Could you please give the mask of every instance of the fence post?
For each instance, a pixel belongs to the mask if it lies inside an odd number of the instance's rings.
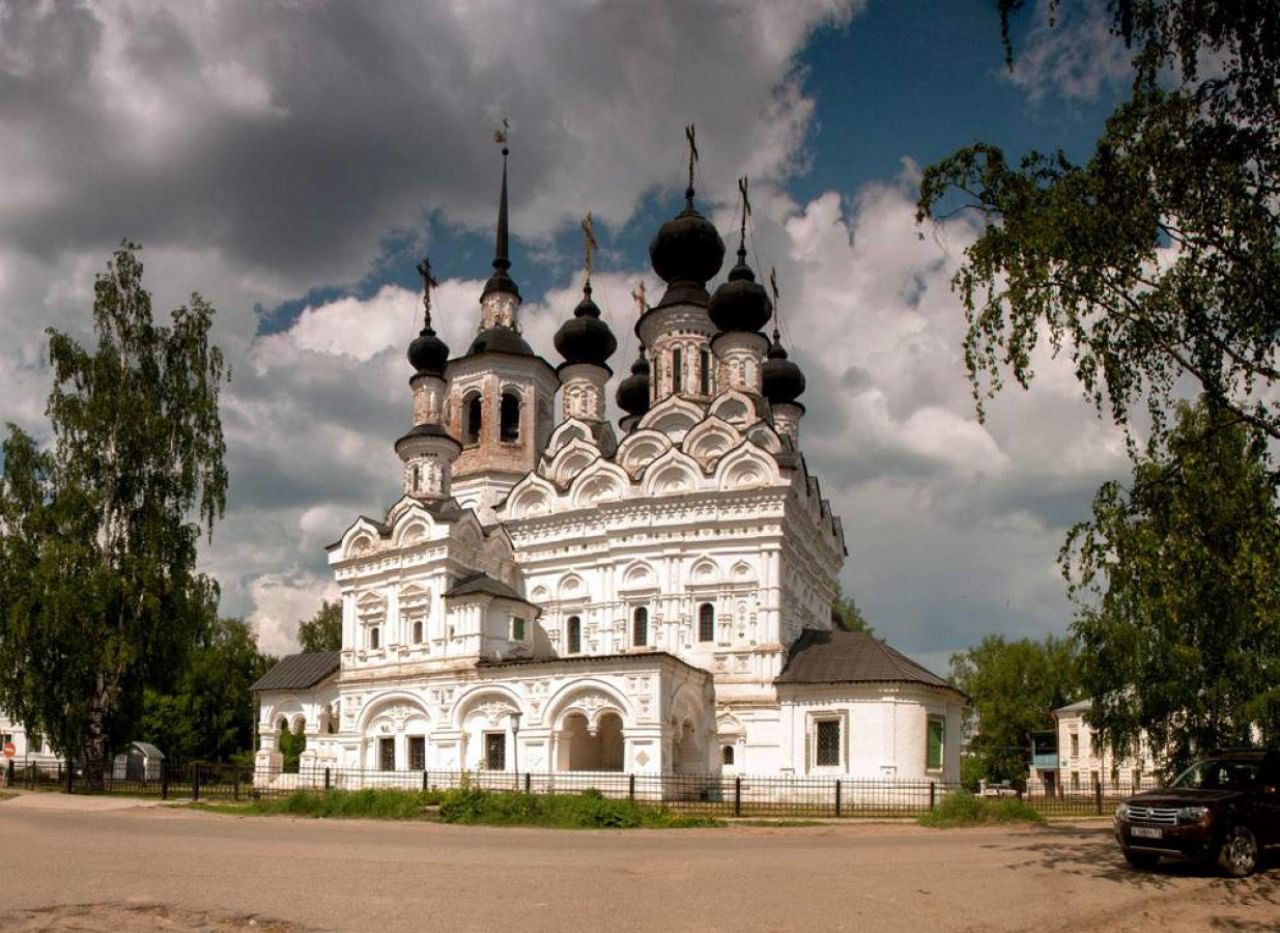
[[[425,768],[422,773],[422,789],[424,792],[429,790],[429,781],[428,772]]]
[[[240,766],[233,764],[233,798],[237,803],[240,798]]]
[[[168,800],[169,774],[169,767],[167,761],[162,759],[160,764],[161,770],[161,796],[162,800]]]
[[[6,786],[12,788],[14,784],[15,776],[15,766],[13,760],[9,759],[6,767],[7,775]]]
[[[527,795],[531,793],[531,773],[527,771],[524,774],[524,791]]]
[[[741,817],[741,775],[736,775],[734,781],[734,813],[735,817]]]
[[[1103,800],[1101,779],[1094,783],[1096,811],[1097,815],[1103,815]]]
[[[936,803],[936,782],[931,781],[929,791],[929,808],[931,811],[935,809]]]
[[[628,796],[629,800],[634,801],[635,799],[635,792],[636,778],[634,773],[628,774]]]
[[[839,818],[842,814],[842,783],[840,779],[836,779],[835,784],[835,816]]]
[[[66,764],[66,786],[68,794],[74,793],[74,775],[75,769],[73,760],[68,760]]]
[[[200,798],[200,766],[198,762],[192,765],[192,775],[193,801],[198,802]]]

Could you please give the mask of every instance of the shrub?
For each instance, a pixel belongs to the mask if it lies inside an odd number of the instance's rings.
[[[935,809],[920,818],[919,823],[925,826],[941,828],[1023,822],[1028,823],[1044,823],[1044,817],[1031,806],[1017,798],[1000,798],[996,800],[989,800],[964,791],[956,791],[944,796]]]

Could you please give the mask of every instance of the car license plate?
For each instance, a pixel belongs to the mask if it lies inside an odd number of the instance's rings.
[[[1162,829],[1158,828],[1144,827],[1131,827],[1130,832],[1132,836],[1137,838],[1158,839],[1162,838]]]

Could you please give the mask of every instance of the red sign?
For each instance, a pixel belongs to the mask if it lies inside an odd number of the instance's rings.
[[[3,753],[6,758],[13,758],[16,754],[16,746],[11,741],[4,744]]]

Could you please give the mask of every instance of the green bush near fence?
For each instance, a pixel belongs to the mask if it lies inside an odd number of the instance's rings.
[[[924,826],[939,828],[1017,823],[1043,823],[1046,817],[1021,799],[1009,798],[986,799],[964,791],[955,791],[944,796],[934,809],[920,818],[919,823]]]
[[[723,822],[707,818],[683,816],[666,808],[607,798],[593,789],[580,794],[533,795],[511,792],[493,792],[473,788],[443,791],[365,790],[295,791],[281,798],[253,800],[244,805],[206,804],[199,808],[220,812],[262,815],[285,815],[316,818],[430,819],[441,822],[476,825],[520,825],[565,828],[664,828],[722,826]]]

